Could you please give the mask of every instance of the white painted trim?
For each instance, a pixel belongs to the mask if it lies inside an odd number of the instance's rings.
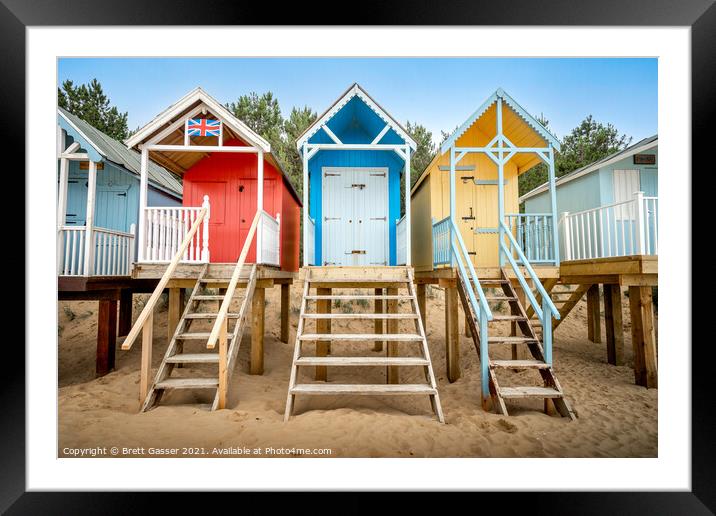
[[[142,149],[155,152],[159,151],[168,152],[219,152],[242,153],[258,153],[262,152],[260,148],[252,147],[228,146],[221,146],[177,145],[166,145],[154,144],[142,146]]]
[[[138,222],[139,226],[138,239],[138,262],[142,262],[145,258],[146,246],[146,224],[147,226],[146,214],[148,191],[148,156],[149,152],[148,149],[142,149],[140,163],[140,181],[139,204],[139,218]]]
[[[306,144],[306,148],[310,150],[316,149],[321,150],[371,150],[402,151],[405,146],[404,144],[333,144],[321,143],[319,144]]]
[[[83,264],[85,276],[91,276],[94,272],[94,243],[93,238],[94,217],[96,193],[97,175],[97,167],[95,161],[89,161],[88,178],[88,185],[86,211],[85,222],[86,233],[85,238],[84,262]]]
[[[405,209],[406,239],[406,266],[411,266],[411,202],[409,188],[410,190],[411,176],[411,159],[409,146],[406,146],[405,153]],[[396,226],[396,265],[397,263],[397,248],[398,244],[397,237],[397,223]]]
[[[613,157],[606,161],[596,163],[576,174],[567,174],[561,177],[556,180],[556,186],[566,183],[590,173],[601,169],[638,153],[646,151],[658,146],[658,138],[656,140]],[[518,198],[518,202],[521,203],[528,199],[546,191],[549,186],[547,182]]]
[[[58,115],[62,117],[72,128],[74,128],[81,137],[91,145],[96,153],[104,158],[107,158],[104,155],[94,143],[94,142],[70,120],[61,112],[58,107],[57,111]]]
[[[378,133],[371,143],[372,144],[378,144],[383,137],[390,129],[390,124],[386,124],[384,128]]]
[[[413,150],[417,150],[417,144],[400,126],[392,117],[373,101],[369,96],[358,84],[354,84],[322,117],[312,124],[300,138],[296,141],[296,147],[299,151],[303,146],[319,130],[339,111],[355,96],[361,98],[381,119],[392,127],[398,134]]]
[[[341,145],[343,143],[328,126],[329,125],[325,124],[321,127],[327,135],[337,144]]]
[[[205,92],[202,88],[198,87],[190,92],[164,111],[126,140],[127,147],[132,148],[144,143],[144,139],[157,130],[169,120],[180,114],[190,105],[198,101],[204,104],[212,114],[224,122],[243,139],[266,152],[271,152],[270,143],[264,139],[232,114],[222,105]]]

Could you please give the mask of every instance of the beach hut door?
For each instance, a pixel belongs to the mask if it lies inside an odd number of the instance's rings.
[[[388,211],[388,190],[387,171],[382,169],[344,168],[325,168],[323,172],[323,218],[322,222],[323,232],[322,243],[323,265],[353,266],[368,265],[387,265]]]

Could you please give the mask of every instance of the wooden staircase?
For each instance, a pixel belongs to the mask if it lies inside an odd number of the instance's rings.
[[[517,398],[541,398],[545,400],[545,409],[547,409],[547,401],[551,400],[559,414],[574,420],[575,416],[564,397],[562,389],[550,364],[546,362],[540,336],[536,334],[533,323],[518,296],[510,281],[502,269],[501,278],[479,280],[483,290],[488,290],[485,294],[494,318],[488,324],[488,354],[495,347],[507,345],[527,346],[532,359],[495,359],[490,356],[479,359],[489,361],[489,389],[493,404],[501,415],[508,415],[505,400]],[[479,322],[468,300],[466,286],[462,276],[458,274],[458,292],[466,314],[472,338],[478,354],[480,356],[480,335]],[[505,380],[497,378],[509,369],[522,380],[522,371],[529,371],[539,374],[540,386],[532,385],[505,385]],[[511,322],[515,324],[521,334],[516,336],[495,336],[494,323]],[[511,310],[509,315],[502,314],[495,308],[501,303],[507,302]],[[490,293],[489,290],[497,290],[497,293]]]
[[[444,424],[444,418],[413,281],[412,267],[306,267],[305,276],[284,420],[288,421],[293,412],[296,395],[427,395],[437,419]],[[362,367],[367,368],[386,367],[387,383],[357,384],[340,384],[327,381],[327,367]],[[331,322],[335,320],[365,320],[378,327],[385,321],[386,333],[331,333]],[[374,313],[330,313],[332,304],[356,300],[374,301],[387,306],[386,312]],[[376,348],[366,348],[362,356],[337,356],[335,342],[356,342],[376,344]],[[398,367],[422,367],[426,383],[399,383]],[[326,381],[308,383],[299,380],[299,368],[315,367],[316,378]],[[398,343],[411,343],[414,348],[412,356],[398,356]],[[415,328],[408,333],[400,330],[400,321],[412,322]],[[377,356],[378,343],[387,341],[387,354]],[[400,301],[408,301],[409,312],[398,312]],[[353,289],[353,294],[335,294],[332,289]],[[315,354],[304,354],[303,347],[315,346]],[[314,331],[307,330],[307,323],[316,325]]]
[[[214,390],[213,411],[219,407],[219,395],[220,355],[219,350],[207,351],[206,346],[213,325],[219,313],[219,308],[230,293],[219,293],[229,284],[230,278],[212,274],[211,267],[208,263],[203,268],[187,302],[183,313],[140,410],[147,411],[160,401],[163,394],[170,390],[182,389],[189,390]],[[234,368],[244,329],[248,310],[255,287],[257,273],[256,264],[242,268],[237,289],[233,291],[230,302],[235,311],[227,313],[228,325],[227,337],[228,343],[226,374],[228,381]]]
[[[558,285],[556,278],[544,281],[544,286],[560,313],[560,319],[553,321],[553,331],[564,321],[566,317],[577,304],[584,296],[591,286],[591,284],[579,285],[564,285],[568,289],[557,289]],[[541,322],[535,316],[535,311],[531,305],[526,312],[531,324],[540,337],[542,332]],[[537,301],[541,303],[541,296],[536,295]]]

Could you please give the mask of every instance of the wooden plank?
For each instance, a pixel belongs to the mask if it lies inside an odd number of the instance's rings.
[[[103,376],[107,374],[115,368],[115,358],[117,327],[117,300],[101,300],[99,303],[97,329],[96,376]]]
[[[316,311],[319,313],[328,313],[331,309],[331,300],[329,296],[331,295],[331,289],[325,288],[317,288],[317,295],[324,297],[316,302]],[[311,339],[316,341],[315,348],[315,355],[318,357],[325,357],[328,353],[328,347],[325,341],[319,341],[319,339]],[[329,334],[328,337],[330,337],[330,328],[328,320],[317,320],[316,325],[316,334]],[[320,381],[327,381],[327,368],[324,366],[317,366],[315,370],[315,380]],[[301,335],[301,340],[309,340],[303,338],[308,334]]]
[[[500,387],[500,395],[504,398],[523,398],[527,397],[548,398],[562,398],[562,393],[554,388],[546,387],[520,386],[512,386],[510,387]]]
[[[330,395],[335,394],[374,395],[421,395],[426,394],[431,395],[437,392],[430,385],[424,384],[400,384],[394,385],[354,384],[327,384],[305,384],[297,385],[291,390],[292,394]]]
[[[337,319],[344,320],[372,320],[376,321],[375,325],[383,320],[389,320],[393,319],[400,320],[406,320],[417,319],[417,315],[413,313],[330,313],[308,313],[303,315],[305,319],[314,319],[318,320],[323,319],[333,320]],[[382,329],[374,333],[378,334],[382,333]]]
[[[445,288],[445,326],[447,378],[451,383],[457,381],[461,375],[460,369],[459,352],[458,303],[457,287]]]
[[[281,327],[280,340],[285,343],[287,343],[289,339],[290,308],[290,284],[285,283],[280,285],[281,293]]]
[[[166,358],[166,363],[183,364],[213,363],[219,363],[219,355],[216,353],[189,353],[187,354],[179,354]]]
[[[553,331],[565,320],[567,316],[582,298],[586,292],[591,286],[591,284],[582,284],[584,285],[579,285],[572,295],[570,299],[560,307],[558,308],[560,313],[560,319],[555,321],[553,319]]]
[[[604,299],[605,321],[605,329],[607,349],[607,360],[610,365],[623,365],[624,361],[623,357],[624,349],[624,338],[622,314],[621,293],[621,288],[617,285],[603,285]]]
[[[226,408],[228,392],[228,343],[227,336],[228,322],[225,317],[221,323],[219,336],[218,340],[219,344],[219,364],[218,387],[218,399],[217,408],[222,409]]]
[[[429,362],[425,359],[421,357],[339,357],[332,356],[330,357],[312,357],[308,356],[299,358],[296,362],[298,366],[426,366]]]
[[[132,311],[133,295],[131,289],[122,289],[120,294],[119,309],[118,336],[126,336],[131,329],[132,323]]]
[[[631,286],[629,290],[630,309],[631,313],[632,339],[634,355],[635,383],[648,388],[658,388],[656,346],[652,294],[651,287],[643,287]]]
[[[384,300],[408,300],[412,298],[407,295],[389,295],[358,294],[354,295],[310,295],[306,296],[306,299],[315,301],[326,300],[346,300],[348,301],[360,299],[373,300],[379,299]]]
[[[254,291],[252,302],[252,308],[251,343],[250,374],[255,375],[262,375],[264,371],[264,346],[265,312],[265,289],[257,286]]]
[[[588,339],[592,342],[597,343],[601,343],[601,326],[600,307],[599,284],[594,284],[587,291],[587,315]]]
[[[139,400],[142,404],[147,396],[150,388],[152,379],[151,374],[152,349],[153,343],[153,323],[154,313],[150,312],[141,329],[142,333],[141,366],[140,364],[140,391]]]
[[[331,334],[311,333],[303,333],[298,340],[302,341],[320,341],[327,342],[332,340],[337,341],[369,341],[374,340],[379,337],[383,338],[387,341],[393,341],[408,342],[421,341],[422,337],[417,334],[407,334],[405,333],[391,334],[386,333],[378,335],[371,333],[358,334],[336,333]]]
[[[632,275],[619,275],[619,284],[622,286],[650,286],[648,287],[658,286],[658,274],[636,274]]]
[[[528,343],[532,343],[539,342],[535,339],[530,337],[515,336],[505,337],[495,336],[491,336],[488,340],[489,343],[502,344]]]
[[[602,275],[588,274],[586,275],[563,275],[560,280],[565,284],[583,285],[602,284],[619,284],[619,275]]]
[[[383,300],[377,297],[374,302],[374,315],[387,315],[383,313]],[[383,333],[383,321],[376,317],[374,324],[374,331],[377,335]],[[375,341],[373,351],[379,352],[383,350],[383,341]],[[375,288],[374,292],[376,296],[383,296],[383,288]]]
[[[387,366],[387,384],[399,384],[399,369],[395,366]],[[391,341],[386,338],[387,346],[387,357],[396,357],[399,353],[398,342]],[[394,319],[388,319],[386,326],[386,333],[396,335],[399,331],[399,321]],[[387,301],[387,312],[393,314],[398,312],[398,301],[394,299]],[[398,288],[387,288],[387,294],[394,296],[398,294]]]
[[[513,361],[527,359],[531,356],[528,349],[524,346],[520,346],[514,343],[511,347],[511,356]],[[524,307],[526,304],[526,295],[524,289],[520,286],[513,286],[513,289],[516,295],[518,302]],[[511,330],[510,335],[515,337],[518,336],[519,326],[515,321],[510,323]],[[512,317],[520,316],[521,314],[518,306],[511,306],[514,304],[510,303]],[[527,316],[529,317],[532,315],[527,310]],[[548,293],[550,291],[545,287]],[[529,308],[532,309],[531,305]]]
[[[550,367],[550,365],[540,360],[531,360],[525,359],[523,360],[492,360],[490,363],[491,366],[497,368],[526,369],[546,369]]]
[[[216,378],[169,378],[156,384],[156,389],[166,389],[170,388],[179,389],[193,389],[214,388],[218,388],[219,380]]]

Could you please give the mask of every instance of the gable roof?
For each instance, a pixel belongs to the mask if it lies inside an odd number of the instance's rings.
[[[162,130],[169,124],[197,106],[203,104],[242,140],[255,147],[259,148],[266,153],[271,151],[269,142],[264,139],[236,117],[225,107],[208,94],[200,87],[197,87],[160,113],[153,119],[126,140],[127,147],[132,148],[145,142]]]
[[[545,140],[553,146],[558,152],[560,149],[560,144],[557,138],[552,134],[538,121],[531,115],[500,87],[456,130],[455,130],[451,136],[440,146],[440,154],[447,152],[464,133],[500,98],[520,117]]]
[[[598,170],[603,167],[633,155],[650,149],[654,147],[658,146],[658,134],[645,138],[634,144],[622,150],[613,153],[597,161],[568,173],[556,179],[555,184],[557,186]],[[545,182],[519,198],[519,202],[521,203],[530,198],[548,190],[549,183]]]
[[[58,121],[69,134],[77,139],[77,135],[88,142],[101,157],[121,167],[138,176],[140,175],[141,165],[141,155],[136,151],[128,148],[121,142],[112,138],[83,120],[58,106]],[[168,170],[150,161],[148,171],[148,180],[153,186],[181,199],[183,193],[181,180]]]
[[[337,113],[352,99],[357,96],[410,146],[412,150],[416,150],[417,144],[403,127],[368,94],[358,83],[354,83],[325,111],[297,138],[296,147],[300,151],[304,143],[306,142],[315,134]]]

